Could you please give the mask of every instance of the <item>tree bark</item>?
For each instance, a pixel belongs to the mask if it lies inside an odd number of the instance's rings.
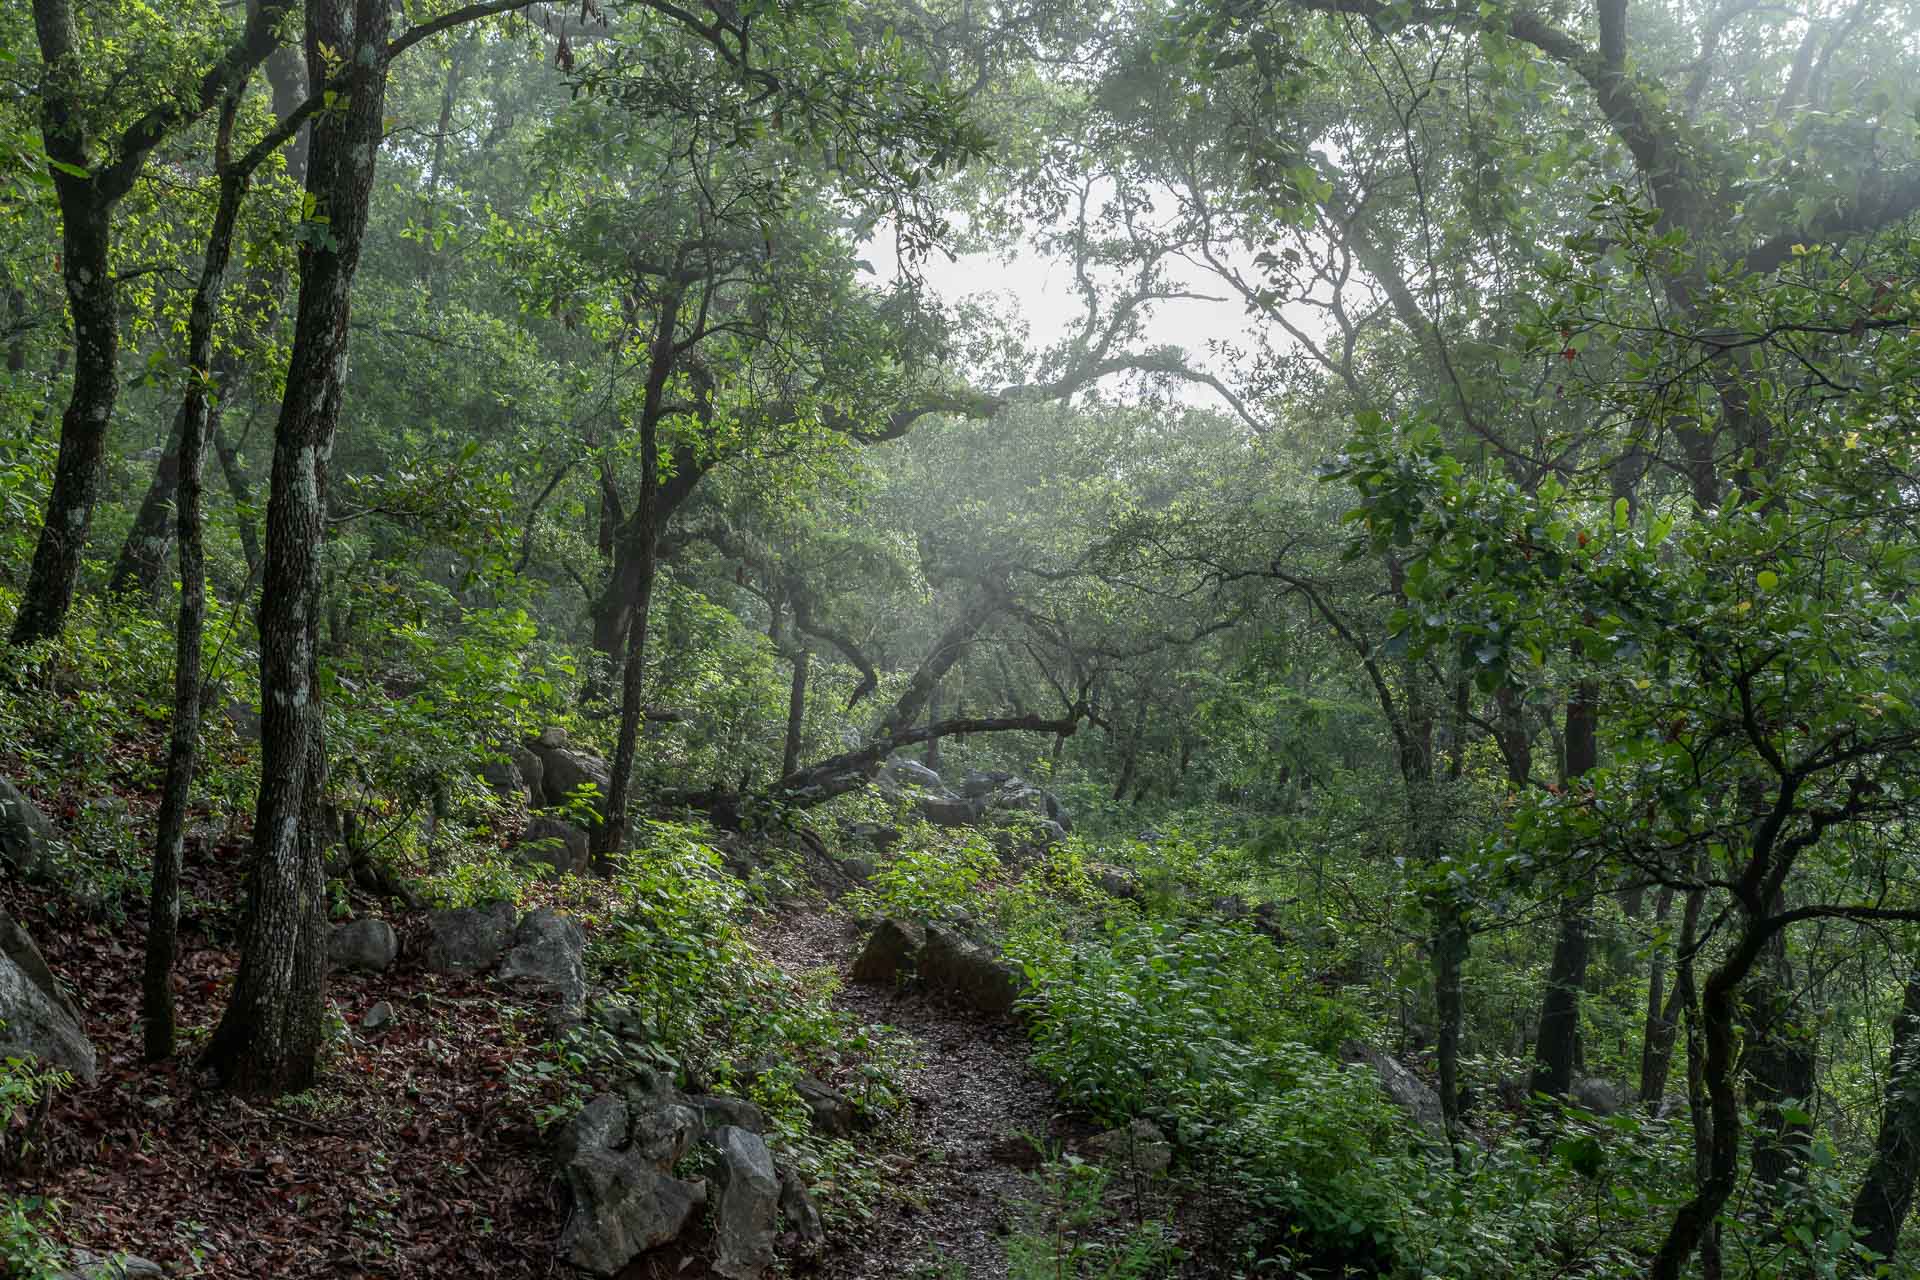
[[[1534,1065],[1530,1080],[1530,1091],[1563,1099],[1571,1087],[1578,1041],[1580,1006],[1590,954],[1591,897],[1581,892],[1564,899],[1559,916],[1559,930],[1549,972],[1538,1025]],[[1570,785],[1597,766],[1596,686],[1590,681],[1582,681],[1568,702],[1565,715],[1565,782]]]
[[[1916,1182],[1920,1180],[1920,967],[1914,968],[1907,977],[1902,1008],[1894,1021],[1883,1116],[1875,1152],[1853,1206],[1852,1225],[1862,1245],[1884,1260],[1893,1260],[1903,1225],[1913,1203]]]
[[[794,651],[791,658],[793,664],[781,776],[789,776],[797,770],[803,753],[807,691],[811,656],[806,647],[801,646]]]
[[[170,540],[173,508],[180,483],[184,404],[175,420],[167,449],[156,465],[154,475],[119,552],[108,586],[109,596],[131,594],[147,601],[159,591]],[[288,281],[274,258],[254,271],[245,289],[247,296],[264,300],[245,336],[233,348],[222,350],[213,360],[208,432],[217,439],[230,387],[236,385],[245,372],[244,350],[267,344]],[[290,118],[304,97],[298,62],[291,49],[282,46],[265,60],[276,119]],[[295,133],[282,150],[290,178],[304,181],[306,156],[303,130]],[[245,487],[235,489],[226,450],[220,455],[237,502]],[[251,525],[242,523],[242,544],[254,542]],[[247,549],[250,567],[257,559],[257,548]]]
[[[259,628],[263,701],[262,768],[238,972],[231,1000],[207,1050],[207,1062],[231,1088],[272,1094],[306,1087],[314,1077],[321,1040],[324,991],[324,864],[317,818],[325,782],[325,743],[317,671],[321,541],[325,530],[327,468],[339,412],[353,278],[358,265],[382,130],[392,7],[383,0],[309,0],[305,39],[311,82],[324,80],[327,50],[340,51],[349,81],[341,104],[316,116],[311,133],[307,189],[323,222],[308,221],[299,257],[300,286],[294,340],[275,440]]]
[[[215,313],[246,185],[246,174],[225,172],[235,116],[245,85],[223,103],[216,145],[221,174],[218,203],[190,313],[187,388],[182,404],[177,512],[180,595],[177,613],[173,721],[159,814],[151,888],[143,986],[144,1047],[147,1058],[157,1062],[173,1055],[176,1029],[171,976],[176,956],[184,829],[197,760],[206,593],[203,545],[202,480],[213,405],[210,384]]]
[[[116,139],[108,160],[101,163],[85,127],[90,111],[72,0],[34,0],[34,21],[44,67],[40,122],[46,153],[57,164],[52,176],[62,223],[62,272],[73,326],[74,380],[62,423],[58,455],[37,544],[10,636],[12,645],[27,645],[59,636],[71,607],[104,465],[106,436],[118,392],[116,291],[111,268],[111,218],[113,208],[132,186],[149,152],[170,134],[230,94],[275,47],[277,24],[287,0],[259,4],[249,16],[242,37],[202,76],[195,94],[159,100]]]
[[[1666,957],[1664,951],[1656,950],[1650,962],[1648,995],[1643,1033],[1640,1078],[1638,1097],[1643,1106],[1658,1106],[1664,1098],[1680,1016],[1678,984],[1670,996],[1666,991]],[[1691,948],[1704,898],[1703,892],[1692,890],[1688,894],[1683,914],[1682,933],[1676,945],[1679,949]],[[1663,924],[1670,913],[1674,892],[1670,886],[1661,890],[1655,909],[1655,925]]]

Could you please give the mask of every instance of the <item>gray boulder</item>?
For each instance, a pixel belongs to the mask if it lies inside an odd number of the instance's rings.
[[[517,913],[512,902],[498,901],[483,906],[432,912],[427,919],[431,935],[427,955],[428,968],[442,973],[483,972],[497,964],[513,940]]]
[[[853,982],[879,985],[895,983],[914,967],[914,959],[926,942],[926,931],[911,923],[890,918],[881,920],[874,929],[852,967],[850,975]]]
[[[562,745],[548,746],[546,734],[530,748],[540,761],[542,773],[541,794],[545,807],[564,804],[579,786],[591,783],[601,797],[610,791],[611,772],[607,763],[597,756]]]
[[[706,1128],[715,1130],[727,1127],[740,1128],[756,1134],[764,1133],[769,1126],[764,1112],[758,1105],[745,1099],[722,1095],[695,1094],[685,1099],[686,1104],[698,1110]]]
[[[1171,1166],[1173,1149],[1165,1134],[1150,1120],[1138,1118],[1129,1125],[1104,1132],[1087,1140],[1084,1145],[1088,1153],[1105,1165],[1128,1168],[1144,1176],[1155,1177],[1165,1173]]]
[[[880,771],[878,783],[882,790],[895,792],[909,788],[921,788],[941,794],[949,794],[940,775],[929,767],[911,760],[898,758],[887,761]]]
[[[616,1095],[602,1094],[592,1099],[553,1131],[552,1144],[556,1162],[564,1167],[584,1152],[616,1149],[627,1144],[629,1113],[625,1101]]]
[[[72,1253],[73,1268],[59,1273],[59,1280],[160,1280],[167,1274],[160,1265],[141,1256],[124,1253],[102,1256],[77,1247]]]
[[[985,805],[982,799],[945,796],[922,796],[917,803],[918,810],[926,820],[936,826],[949,827],[972,825],[978,822],[985,812]]]
[[[554,876],[570,874],[585,875],[589,869],[589,834],[577,825],[547,814],[536,814],[509,850],[510,856],[524,865],[543,865],[551,869]]]
[[[826,1245],[826,1235],[822,1218],[806,1184],[798,1174],[789,1169],[779,1171],[780,1187],[779,1210],[793,1234],[798,1246],[797,1252],[804,1257],[817,1257]]]
[[[852,1133],[856,1117],[856,1111],[851,1101],[838,1091],[823,1082],[811,1077],[801,1077],[794,1082],[795,1091],[809,1110],[814,1130],[828,1136],[844,1137]]]
[[[512,946],[500,964],[499,977],[536,990],[553,992],[566,1010],[580,1011],[587,993],[584,966],[585,936],[579,924],[545,906],[531,911],[520,921],[512,936]]]
[[[902,833],[896,828],[885,824],[868,822],[857,822],[849,825],[843,833],[847,843],[860,845],[873,850],[882,852],[896,844],[902,839]]]
[[[1636,1101],[1636,1092],[1620,1082],[1590,1076],[1574,1079],[1571,1090],[1571,1099],[1577,1106],[1601,1116],[1612,1116],[1625,1110]]]
[[[395,1020],[395,1011],[388,1001],[380,1001],[369,1008],[362,1016],[359,1026],[363,1035],[379,1035],[390,1029]]]
[[[719,1190],[714,1219],[714,1272],[730,1280],[761,1280],[774,1261],[774,1225],[782,1189],[769,1152],[760,1136],[737,1126],[722,1126],[708,1137],[718,1154]]]
[[[1350,1064],[1364,1065],[1374,1073],[1383,1092],[1430,1136],[1439,1139],[1445,1139],[1444,1113],[1437,1093],[1395,1058],[1359,1041],[1349,1041],[1341,1046],[1341,1057]]]
[[[972,798],[988,796],[1006,784],[1015,780],[1016,775],[1010,773],[974,771],[966,775],[959,790],[962,796]]]
[[[596,1276],[611,1277],[621,1272],[640,1254],[676,1239],[687,1227],[707,1198],[704,1183],[683,1181],[655,1170],[635,1153],[606,1150],[580,1151],[566,1166],[566,1180],[573,1197],[573,1210],[558,1242],[561,1255],[574,1266]]]
[[[1026,984],[1015,968],[986,949],[938,926],[927,927],[926,941],[917,958],[918,973],[928,986],[987,1016],[1003,1017],[1011,1014]]]
[[[336,970],[347,969],[378,973],[386,971],[398,957],[399,943],[396,933],[386,921],[373,917],[363,917],[334,927],[329,936],[328,951],[330,966]]]
[[[535,803],[534,789],[519,767],[515,759],[502,749],[502,755],[506,758],[488,759],[481,764],[479,772],[482,779],[492,791],[502,799],[514,805],[530,807]]]
[[[0,860],[22,877],[35,877],[45,869],[57,837],[52,824],[31,801],[8,780],[0,777]]]
[[[706,1127],[700,1112],[681,1102],[665,1102],[634,1114],[630,1140],[633,1152],[662,1173],[668,1172],[702,1136]]]
[[[4,911],[0,911],[0,1058],[19,1057],[69,1071],[80,1081],[90,1085],[98,1079],[96,1054],[81,1025],[76,1006],[59,988],[31,939]]]

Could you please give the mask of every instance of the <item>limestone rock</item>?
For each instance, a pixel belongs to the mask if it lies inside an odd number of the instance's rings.
[[[931,795],[921,797],[918,802],[918,808],[922,816],[933,825],[947,827],[971,825],[979,821],[986,811],[983,799]]]
[[[706,1127],[700,1112],[681,1102],[666,1102],[634,1115],[630,1140],[632,1151],[660,1172],[668,1172],[702,1136]]]
[[[918,974],[934,989],[983,1014],[1002,1018],[1012,1013],[1025,984],[1014,967],[985,949],[937,926],[926,928],[926,943],[917,957]]]
[[[589,835],[585,830],[574,824],[547,814],[539,814],[530,819],[525,830],[508,851],[516,860],[526,865],[545,864],[557,876],[566,874],[585,875],[589,869]]]
[[[395,1020],[395,1014],[392,1005],[386,1001],[380,1001],[372,1006],[363,1014],[359,1024],[361,1032],[365,1035],[378,1035],[391,1028]]]
[[[0,1060],[10,1056],[35,1059],[44,1065],[68,1070],[80,1081],[90,1085],[98,1079],[95,1050],[82,1028],[76,1008],[59,988],[31,939],[4,911],[0,911]]]
[[[814,1131],[830,1136],[844,1137],[851,1134],[855,1125],[856,1111],[851,1101],[834,1088],[812,1077],[801,1077],[794,1082],[795,1091],[809,1110]]]
[[[334,927],[329,935],[328,952],[330,965],[335,969],[349,969],[377,973],[386,971],[398,957],[399,943],[396,933],[386,921],[373,917],[363,917]]]
[[[890,759],[882,768],[877,782],[883,790],[894,791],[911,788],[921,788],[945,795],[946,789],[944,782],[938,773],[924,765],[908,759]]]
[[[559,1124],[553,1134],[552,1142],[556,1162],[564,1167],[584,1152],[613,1150],[626,1144],[629,1128],[629,1114],[626,1102],[616,1095],[602,1094],[592,1099],[575,1114]]]
[[[581,785],[591,783],[603,798],[610,791],[611,776],[609,765],[599,757],[565,746],[564,733],[557,744],[549,745],[550,737],[560,731],[549,730],[529,746],[531,752],[539,758],[542,773],[541,794],[545,807],[552,807],[565,803]]]
[[[566,1167],[566,1180],[573,1197],[573,1210],[559,1241],[560,1253],[574,1266],[597,1276],[613,1277],[641,1254],[677,1238],[687,1227],[707,1197],[704,1183],[688,1182],[658,1172],[635,1154],[604,1150],[581,1151]]]
[[[763,1110],[756,1103],[731,1096],[697,1094],[688,1097],[685,1103],[699,1111],[706,1126],[715,1130],[727,1127],[740,1128],[756,1134],[764,1133],[769,1126]]]
[[[159,1264],[138,1255],[119,1253],[103,1257],[84,1249],[75,1248],[72,1254],[73,1268],[59,1273],[60,1280],[160,1280],[167,1274]]]
[[[889,918],[881,921],[874,929],[852,967],[850,976],[854,982],[869,984],[888,984],[896,982],[913,967],[914,959],[926,942],[925,930],[911,923]]]
[[[513,939],[517,912],[512,902],[498,901],[485,906],[432,912],[428,920],[431,938],[427,954],[427,966],[437,972],[484,972],[497,964]]]
[[[806,1184],[797,1173],[783,1168],[779,1173],[780,1186],[779,1211],[793,1233],[799,1255],[810,1258],[818,1256],[826,1244],[826,1235],[823,1220]]]
[[[585,936],[577,923],[546,906],[527,913],[512,934],[512,946],[500,964],[500,978],[557,995],[563,1007],[576,1012],[582,1007],[587,992],[584,966]]]
[[[1384,1093],[1405,1111],[1415,1123],[1432,1137],[1445,1139],[1444,1116],[1439,1098],[1435,1091],[1395,1058],[1359,1041],[1349,1041],[1341,1046],[1341,1057],[1351,1064],[1364,1064],[1374,1072]]]
[[[1571,1098],[1577,1106],[1601,1116],[1612,1116],[1625,1110],[1636,1101],[1635,1091],[1623,1084],[1602,1078],[1589,1076],[1574,1079],[1571,1090]]]
[[[22,877],[35,877],[43,871],[57,837],[52,824],[31,800],[4,778],[0,778],[0,860]]]
[[[720,1186],[715,1213],[713,1270],[728,1280],[761,1280],[774,1261],[774,1221],[781,1191],[773,1161],[761,1137],[741,1127],[728,1125],[715,1130],[708,1138],[718,1153]]]

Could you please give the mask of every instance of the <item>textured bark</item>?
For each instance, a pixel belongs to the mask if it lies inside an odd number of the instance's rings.
[[[1751,1166],[1756,1187],[1774,1197],[1802,1176],[1810,1151],[1811,1125],[1788,1120],[1784,1112],[1785,1107],[1809,1105],[1816,1088],[1817,1059],[1814,1042],[1805,1028],[1797,1024],[1792,1007],[1793,971],[1783,936],[1774,937],[1754,979],[1747,984],[1744,1000],[1747,1026],[1743,1059],[1749,1108],[1755,1112],[1755,1130],[1751,1146]]]
[[[1530,1087],[1533,1092],[1564,1099],[1571,1086],[1578,1049],[1580,1005],[1589,961],[1592,915],[1591,898],[1582,894],[1565,899],[1559,913],[1559,930],[1546,984],[1539,1021]],[[1568,702],[1565,718],[1565,780],[1570,785],[1597,765],[1596,687],[1590,682],[1581,682]]]
[[[1920,967],[1908,974],[1902,1008],[1894,1022],[1883,1116],[1873,1159],[1853,1205],[1852,1225],[1862,1244],[1884,1259],[1892,1260],[1920,1178]]]
[[[1678,985],[1670,996],[1666,990],[1666,953],[1657,949],[1650,961],[1647,1004],[1643,1032],[1640,1078],[1638,1098],[1644,1106],[1657,1106],[1665,1095],[1680,1014]],[[1677,945],[1683,948],[1690,947],[1695,936],[1704,896],[1700,891],[1690,891],[1683,914],[1682,934]],[[1671,909],[1674,889],[1667,887],[1662,889],[1656,904],[1654,916],[1656,927],[1665,923]]]
[[[62,271],[73,327],[74,373],[71,396],[62,419],[58,455],[37,544],[10,639],[22,646],[59,635],[71,606],[102,475],[106,434],[116,400],[118,340],[115,290],[110,261],[112,209],[133,185],[152,147],[236,90],[276,45],[275,27],[287,8],[284,0],[259,5],[250,15],[243,34],[202,77],[195,93],[160,98],[116,139],[104,164],[85,128],[90,111],[74,12],[70,0],[34,0],[34,22],[45,68],[39,121],[48,157],[68,167],[51,173],[62,222]]]
[[[353,276],[358,264],[382,127],[391,7],[383,0],[312,0],[307,9],[306,39],[311,80],[323,78],[323,47],[350,52],[344,105],[316,116],[312,130],[307,188],[325,224],[308,223],[299,258],[300,287],[293,346],[275,439],[259,626],[263,699],[262,768],[238,973],[230,1002],[208,1050],[207,1060],[229,1086],[249,1093],[300,1090],[313,1080],[321,1040],[324,985],[324,872],[318,818],[325,778],[325,742],[316,672],[320,586],[319,550],[325,526],[327,467],[339,411]]]
[[[811,656],[805,647],[798,647],[792,655],[792,672],[781,776],[788,776],[797,770],[804,747],[804,738],[806,703]]]
[[[173,525],[173,510],[180,483],[184,404],[175,420],[166,451],[156,464],[155,472],[121,548],[107,589],[111,595],[133,594],[148,600],[160,590]],[[267,344],[288,282],[277,257],[270,257],[253,272],[245,288],[246,297],[261,300],[248,331],[235,346],[218,352],[209,365],[212,389],[208,434],[218,440],[221,417],[231,388],[245,375],[244,351]],[[282,46],[265,61],[276,118],[289,118],[304,98],[301,73],[293,51]],[[304,180],[306,154],[303,130],[295,134],[282,150],[290,178]],[[234,486],[237,463],[229,463],[230,451],[221,450],[221,461],[236,502],[244,501],[245,485]],[[241,534],[251,568],[258,560],[252,524],[242,521]],[[251,172],[233,176],[244,185]]]
[[[202,479],[213,406],[210,387],[215,310],[230,257],[235,226],[246,185],[245,174],[222,173],[218,203],[190,313],[187,386],[181,409],[177,517],[180,587],[176,632],[173,722],[159,814],[150,897],[142,1008],[146,1057],[157,1062],[174,1052],[175,1026],[172,973],[176,955],[184,828],[196,763],[200,723],[202,652],[205,624],[205,567],[203,550]],[[223,169],[242,89],[223,105],[216,147]]]

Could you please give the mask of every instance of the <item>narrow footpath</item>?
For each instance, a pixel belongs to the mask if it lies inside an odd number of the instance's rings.
[[[811,909],[771,921],[755,932],[763,951],[792,974],[832,967],[843,979],[832,1003],[864,1022],[894,1027],[912,1040],[904,1141],[897,1150],[898,1181],[870,1224],[853,1232],[841,1230],[816,1274],[828,1280],[1004,1280],[1008,1273],[1004,1241],[1030,1188],[1028,1173],[1040,1163],[1036,1141],[1052,1153],[1077,1132],[1058,1107],[1052,1089],[1027,1066],[1027,1041],[1018,1029],[920,995],[844,981],[862,938],[845,916]]]

